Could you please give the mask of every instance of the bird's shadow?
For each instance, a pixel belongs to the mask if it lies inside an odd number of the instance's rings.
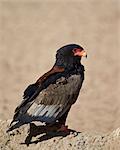
[[[22,144],[26,144],[28,146],[31,144],[37,144],[37,143],[51,139],[51,138],[61,136],[63,138],[69,135],[70,134],[76,133],[73,135],[75,136],[79,133],[81,133],[74,130],[69,129],[69,132],[65,132],[59,131],[60,132],[56,131],[61,127],[58,125],[53,125],[51,126],[47,125],[49,126],[45,125],[37,126],[33,123],[31,123],[30,126],[29,132],[26,138],[24,143],[20,143]],[[32,142],[32,138],[38,136],[38,135],[42,135],[40,137],[33,141]]]

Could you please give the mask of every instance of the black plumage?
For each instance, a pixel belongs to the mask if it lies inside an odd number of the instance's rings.
[[[69,111],[71,107],[76,101],[81,87],[84,79],[84,67],[81,63],[80,61],[82,56],[86,56],[86,53],[82,47],[78,45],[74,44],[70,44],[63,47],[58,50],[56,56],[56,61],[52,69],[39,78],[36,83],[29,85],[24,92],[23,99],[23,100],[19,106],[15,109],[15,114],[8,130],[8,131],[12,130],[20,125],[34,121],[39,121],[51,124],[58,122],[62,125],[63,124],[65,124],[66,118]]]

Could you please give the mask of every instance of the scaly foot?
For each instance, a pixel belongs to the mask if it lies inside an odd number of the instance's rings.
[[[68,128],[68,126],[62,125],[60,126],[62,127],[57,130],[59,132],[68,132],[66,133],[70,132]]]

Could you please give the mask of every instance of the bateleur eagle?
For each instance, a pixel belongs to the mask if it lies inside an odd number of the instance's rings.
[[[30,85],[25,89],[22,102],[21,103],[15,110],[15,113],[12,121],[8,130],[9,131],[10,131],[21,125],[25,123],[30,123],[33,121],[38,121],[43,122],[47,124],[55,124],[57,121],[61,126],[61,130],[66,128],[65,124],[68,113],[71,107],[76,101],[80,91],[84,78],[84,67],[81,63],[81,59],[82,55],[87,57],[87,55],[85,51],[81,46],[74,44],[70,44],[65,46],[64,46],[57,50],[56,59],[56,61],[54,65],[51,70],[50,70],[38,79],[35,83]]]

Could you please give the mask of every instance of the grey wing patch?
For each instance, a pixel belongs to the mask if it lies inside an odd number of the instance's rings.
[[[32,106],[32,109],[28,111],[28,114],[36,120],[38,121],[38,120],[42,122],[48,122],[46,123],[54,122],[56,119],[58,115],[62,110],[62,109],[63,108],[58,105],[48,105],[44,106],[46,105],[40,105],[42,104],[35,106],[36,105],[35,102]]]
[[[81,86],[83,81],[81,80],[80,75],[73,75],[67,79],[63,77],[56,81],[56,84],[52,84],[47,87],[47,88],[40,92],[40,93],[37,97],[34,102],[28,110],[27,113],[30,116],[42,122],[46,122],[49,123],[54,121],[61,117],[71,106],[76,100],[78,96]]]

